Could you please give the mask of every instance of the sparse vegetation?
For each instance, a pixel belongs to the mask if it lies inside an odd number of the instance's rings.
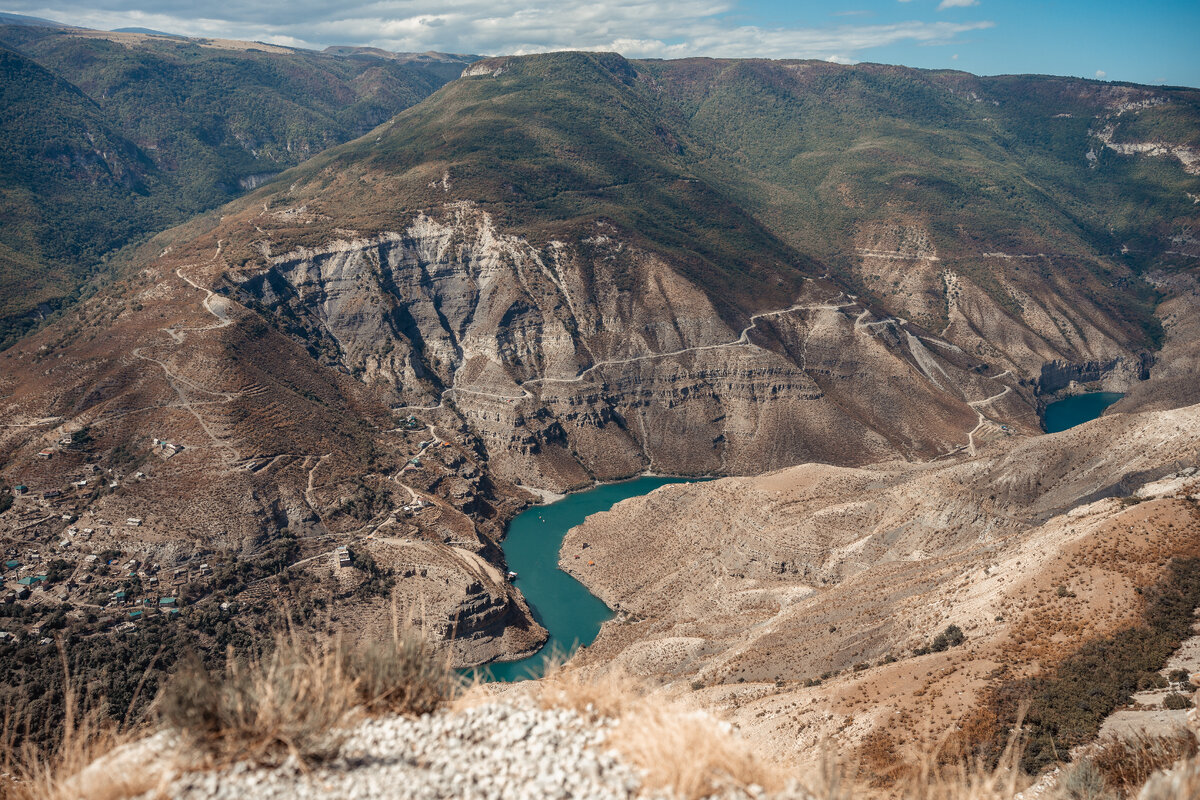
[[[1192,706],[1190,699],[1185,695],[1175,692],[1165,695],[1163,702],[1163,708],[1167,710],[1184,710]]]
[[[777,766],[758,757],[749,743],[732,734],[709,714],[689,709],[648,693],[631,678],[617,669],[592,677],[559,668],[551,669],[536,691],[543,706],[570,708],[589,718],[621,720],[610,736],[613,746],[644,773],[644,786],[651,790],[669,790],[683,800],[697,800],[729,788],[745,789],[751,785],[774,791],[784,786],[786,773]]]
[[[928,645],[921,646],[913,650],[914,655],[919,656],[926,655],[933,652],[942,652],[952,647],[956,647],[964,643],[966,639],[965,635],[959,626],[952,624],[932,639]]]
[[[278,636],[270,652],[244,660],[230,656],[222,672],[209,671],[196,659],[187,660],[167,685],[161,701],[162,720],[220,762],[242,758],[261,763],[273,763],[290,754],[304,762],[324,760],[335,754],[340,746],[340,730],[355,710],[412,714],[430,713],[451,696],[455,685],[446,661],[436,656],[420,634],[409,628],[397,631],[392,639],[351,648],[341,637],[320,645],[293,636]]]
[[[1151,736],[1143,733],[1121,738],[1110,738],[1100,743],[1097,751],[1089,759],[1103,778],[1105,787],[1119,797],[1134,797],[1154,772],[1167,768],[1181,759],[1194,757],[1197,753],[1196,737],[1187,731],[1181,730],[1178,734],[1170,736]]]
[[[969,752],[986,760],[997,758],[1010,731],[1016,723],[1019,708],[1029,707],[1024,722],[1028,739],[1021,765],[1032,774],[1059,760],[1071,748],[1095,739],[1103,719],[1141,687],[1165,686],[1167,681],[1158,671],[1189,633],[1194,620],[1193,611],[1200,606],[1200,558],[1173,559],[1156,585],[1141,592],[1145,604],[1141,623],[1084,644],[1045,675],[1001,682],[988,692],[981,710],[964,724],[963,739]]]

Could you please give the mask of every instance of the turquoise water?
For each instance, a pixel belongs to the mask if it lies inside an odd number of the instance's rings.
[[[1079,425],[1099,417],[1107,407],[1121,399],[1124,395],[1120,393],[1108,392],[1096,392],[1072,396],[1046,406],[1044,416],[1044,426],[1047,433],[1056,433]]]
[[[581,645],[588,645],[595,639],[603,622],[612,616],[611,610],[576,580],[558,568],[558,556],[565,533],[592,514],[607,510],[621,500],[645,494],[663,485],[688,481],[680,478],[644,477],[629,481],[598,486],[590,490],[570,495],[554,503],[534,507],[513,518],[502,546],[510,570],[518,573],[517,583],[533,611],[534,616],[550,633],[546,646],[533,656],[517,661],[492,664],[483,669],[483,676],[500,681],[514,681],[540,675],[546,657],[553,654],[568,654]]]

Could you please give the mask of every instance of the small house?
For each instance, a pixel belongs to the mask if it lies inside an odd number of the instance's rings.
[[[13,487],[13,493],[18,496],[25,495],[28,491],[28,486],[21,484],[19,484]]]
[[[176,606],[177,602],[175,597],[160,597],[158,601],[158,606],[165,608],[172,607]]]
[[[127,518],[126,523],[129,526],[134,527],[138,527],[142,525],[142,518],[132,518]]]
[[[47,459],[51,458],[53,454],[52,450],[45,449],[38,452],[36,456]]]

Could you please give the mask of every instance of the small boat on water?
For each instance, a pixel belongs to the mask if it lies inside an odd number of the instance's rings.
[[[514,571],[510,571],[506,574],[509,581],[515,581],[518,577],[518,573]]]

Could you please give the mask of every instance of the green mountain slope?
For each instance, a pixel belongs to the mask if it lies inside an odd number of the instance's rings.
[[[1151,347],[1158,336],[1149,286],[1134,277],[1149,267],[1188,263],[1196,254],[1179,252],[1178,233],[1200,220],[1193,197],[1200,196],[1200,178],[1179,156],[1121,153],[1104,143],[1106,126],[1120,136],[1191,147],[1200,124],[1200,92],[1032,76],[991,78],[872,65],[849,67],[817,62],[683,60],[630,62],[615,55],[560,53],[481,61],[465,76],[368,136],[318,157],[294,172],[295,190],[270,202],[304,201],[322,207],[331,222],[296,234],[310,244],[339,224],[372,231],[395,229],[411,214],[454,198],[480,203],[504,225],[544,241],[599,219],[611,221],[643,244],[680,257],[721,306],[730,301],[747,309],[767,307],[793,295],[798,276],[827,270],[892,312],[939,331],[952,321],[949,282],[963,275],[987,295],[988,313],[1031,323],[1028,297],[1056,296],[1069,307],[1084,299],[1083,318],[1043,323],[1068,347],[1077,330],[1097,325],[1125,343]]]
[[[850,68],[819,62],[721,61],[700,59],[638,64],[687,119],[690,132],[710,143],[712,156],[695,166],[787,241],[830,262],[867,293],[888,294],[855,274],[856,237],[873,225],[901,224],[926,234],[935,250],[956,253],[958,268],[984,284],[993,284],[983,253],[1057,254],[1063,269],[1081,269],[1099,283],[1113,284],[1112,265],[1095,259],[1119,255],[1119,262],[1139,270],[1171,259],[1172,235],[1197,217],[1193,201],[1200,178],[1173,158],[1131,158],[1105,147],[1097,134],[1108,124],[1137,141],[1161,141],[1192,146],[1200,126],[1200,92],[1105,84],[1093,81],[1032,76],[982,78],[954,72],[932,72],[868,64]],[[1135,297],[1103,298],[1113,313],[1144,317]],[[925,321],[944,326],[945,317]]]
[[[32,322],[27,313],[43,301],[55,301],[74,289],[103,254],[127,242],[225,202],[329,146],[356,137],[418,101],[459,74],[469,58],[434,56],[403,58],[348,57],[272,47],[236,49],[196,40],[27,26],[0,26],[0,43],[7,45],[3,91],[5,95],[6,219],[14,220],[0,231],[0,325],[0,344]],[[79,153],[101,152],[111,174],[104,177],[79,167]],[[99,136],[104,146],[79,145],[100,128],[120,134]]]
[[[105,251],[152,226],[170,221],[155,208],[148,195],[163,185],[152,162],[113,126],[100,108],[78,89],[18,53],[0,47],[0,216],[4,221],[0,228],[0,316],[21,312],[69,293]]]
[[[692,278],[711,289],[721,308],[731,303],[744,308],[791,300],[802,277],[820,269],[814,261],[785,243],[691,168],[694,152],[705,152],[676,111],[648,94],[632,64],[610,54],[561,53],[507,60],[499,75],[460,79],[365,137],[322,154],[287,176],[294,189],[272,193],[272,202],[284,203],[301,196],[325,212],[329,224],[308,224],[295,235],[314,243],[338,225],[369,230],[395,229],[415,212],[455,199],[470,200],[494,215],[500,227],[522,231],[540,241],[575,235],[599,221],[615,226],[641,246],[667,254]],[[239,258],[252,259],[256,254],[245,249]]]

